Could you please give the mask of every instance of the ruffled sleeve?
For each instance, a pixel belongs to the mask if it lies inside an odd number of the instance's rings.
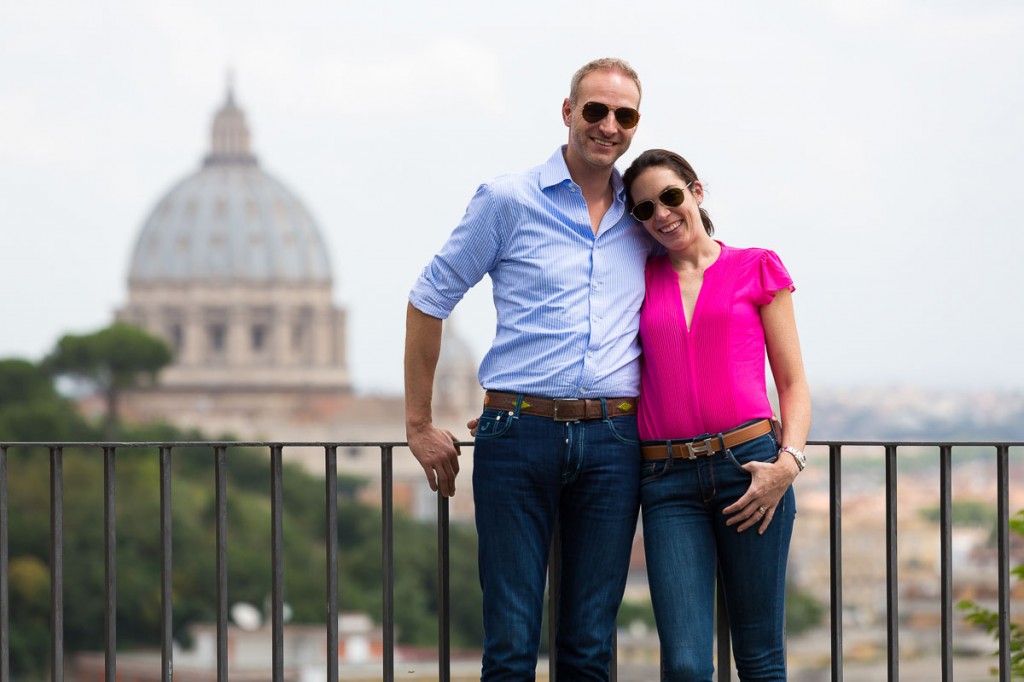
[[[795,289],[793,281],[778,255],[773,251],[767,249],[762,252],[760,260],[760,270],[761,292],[757,305],[767,305],[773,300],[776,292],[783,289],[789,289],[792,293]]]

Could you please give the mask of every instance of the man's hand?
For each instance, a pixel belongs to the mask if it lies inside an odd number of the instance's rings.
[[[468,421],[466,426],[470,433],[471,437],[475,438],[477,432],[479,420],[475,418]]]
[[[446,498],[455,494],[455,479],[459,470],[457,440],[449,431],[434,427],[432,423],[431,401],[433,380],[439,354],[442,332],[442,321],[420,311],[410,303],[407,308],[405,370],[406,433],[410,449],[423,468],[432,491],[440,491]]]
[[[455,480],[459,470],[459,450],[455,444],[457,440],[452,433],[447,430],[428,425],[423,427],[407,427],[407,436],[410,449],[423,468],[432,491],[441,491],[442,496],[449,497],[455,495]]]

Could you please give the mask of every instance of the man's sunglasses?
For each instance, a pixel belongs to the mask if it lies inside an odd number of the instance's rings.
[[[692,181],[682,188],[674,187],[666,189],[658,195],[657,201],[667,207],[672,208],[680,206],[685,201],[685,190],[691,187]],[[653,217],[655,210],[655,205],[654,200],[646,200],[635,205],[631,211],[631,215],[640,222],[644,222]]]
[[[596,123],[604,119],[612,109],[614,116],[619,125],[626,129],[631,129],[637,125],[641,114],[635,109],[627,107],[621,107],[613,109],[604,103],[591,101],[585,104],[582,108],[582,115],[585,120],[590,123]]]

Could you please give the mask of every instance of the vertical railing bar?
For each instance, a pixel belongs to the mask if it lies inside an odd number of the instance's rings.
[[[271,615],[272,629],[272,682],[283,682],[283,519],[283,497],[282,472],[283,446],[275,444],[271,446],[271,527],[272,561]]]
[[[898,556],[897,533],[897,446],[889,443],[885,447],[885,472],[886,482],[885,486],[886,504],[886,558],[887,562],[886,577],[887,629],[887,669],[889,682],[899,682],[899,615],[898,592]]]
[[[438,555],[437,559],[438,583],[438,632],[439,682],[451,682],[451,661],[450,584],[450,563],[449,500],[438,492],[437,497],[437,525]]]
[[[51,519],[50,538],[51,600],[51,681],[62,682],[64,675],[64,621],[63,598],[63,547],[64,543],[63,530],[64,523],[63,514],[63,476],[62,447],[50,447],[50,515]]]
[[[104,563],[105,585],[105,630],[104,641],[105,663],[104,678],[106,682],[116,682],[116,648],[117,644],[116,627],[117,580],[116,575],[116,481],[115,448],[107,445],[103,449],[104,457],[104,547],[105,556]]]
[[[326,561],[327,629],[327,682],[338,682],[339,634],[338,591],[339,567],[338,550],[337,445],[327,445],[325,449],[325,477],[326,481],[325,496],[325,538],[327,554]]]
[[[1010,552],[1009,537],[1009,445],[998,445],[996,449],[997,479],[997,504],[998,586],[998,630],[999,652],[999,674],[1000,682],[1009,682],[1011,674],[1010,584],[1009,556]]]
[[[560,524],[556,522],[552,539],[548,569],[548,639],[549,661],[549,682],[557,682],[557,634],[559,618],[559,605],[561,586],[561,551]]]
[[[830,626],[831,646],[831,682],[843,682],[843,603],[842,580],[842,487],[841,444],[829,444],[829,477],[830,499],[829,521],[830,543],[830,598],[831,620]]]
[[[731,656],[731,638],[724,586],[720,571],[716,571],[716,616],[718,675],[718,682],[730,682],[732,673]]]
[[[393,445],[381,444],[382,506],[382,601],[384,630],[383,635],[384,641],[383,682],[394,682],[395,645],[394,636],[394,532],[393,523],[394,519],[393,480]]]
[[[172,509],[171,446],[161,446],[159,450],[160,484],[160,543],[161,565],[161,682],[170,682],[173,678],[173,622],[172,517]]]
[[[610,659],[609,682],[617,682],[618,678],[617,670],[618,662],[618,645],[617,634],[618,630],[617,624],[612,636],[612,646]]]
[[[7,472],[8,454],[6,446],[0,446],[0,682],[10,682],[9,653],[9,548],[8,521],[9,508],[8,499]]]
[[[216,646],[217,652],[216,673],[218,682],[227,682],[228,676],[228,588],[227,519],[226,464],[226,448],[222,444],[214,447],[216,527],[215,532],[217,611],[216,618]]]
[[[940,549],[941,613],[941,668],[942,682],[953,682],[952,648],[952,624],[953,620],[952,587],[952,480],[951,472],[952,445],[940,445]]]

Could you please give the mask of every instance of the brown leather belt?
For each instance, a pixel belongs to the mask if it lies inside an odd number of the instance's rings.
[[[734,447],[764,435],[772,431],[772,423],[768,418],[753,423],[733,429],[723,433],[695,439],[669,441],[662,443],[649,443],[641,446],[643,460],[657,460],[675,457],[694,459],[701,456],[709,456],[721,451],[723,442],[726,449]]]
[[[576,421],[602,419],[605,415],[600,398],[573,399],[554,399],[523,395],[519,409],[519,413],[551,418],[556,421]],[[487,390],[484,400],[484,408],[514,410],[520,394]],[[637,399],[634,397],[604,398],[608,417],[637,414]]]

